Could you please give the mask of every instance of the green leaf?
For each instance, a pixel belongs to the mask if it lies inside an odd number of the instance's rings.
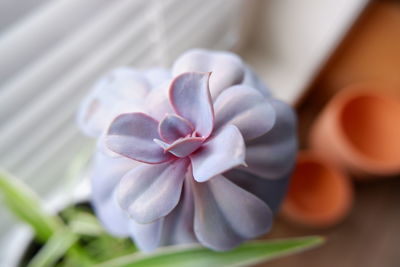
[[[68,231],[59,231],[54,233],[51,237],[40,250],[30,262],[28,267],[44,267],[53,266],[58,260],[62,258],[78,239],[76,235]]]
[[[81,237],[81,240],[84,245],[84,249],[86,253],[94,262],[98,264],[112,259],[117,258],[124,256],[131,255],[137,251],[131,239],[125,238],[119,238],[113,237],[107,234],[108,233],[104,233],[98,236],[92,236],[86,235]]]
[[[43,242],[50,238],[50,236],[62,226],[61,222],[56,217],[49,214],[44,210],[38,197],[32,190],[19,180],[2,170],[0,170],[0,196],[2,196],[4,202],[10,210],[12,212],[23,221],[31,226],[34,230],[39,241]]]
[[[317,236],[315,237],[309,237],[268,241],[254,241],[244,244],[233,250],[225,252],[218,252],[212,251],[197,245],[169,247],[159,250],[152,254],[147,254],[137,253],[132,255],[118,258],[96,266],[99,267],[184,267],[188,266],[195,267],[212,267],[216,266],[220,267],[227,266],[245,266],[273,259],[309,249],[323,243],[324,239]]]
[[[104,229],[100,224],[97,218],[93,215],[87,212],[78,210],[74,209],[76,210],[74,210],[68,214],[68,226],[72,232],[76,233],[76,234],[92,236],[98,236],[104,233]]]

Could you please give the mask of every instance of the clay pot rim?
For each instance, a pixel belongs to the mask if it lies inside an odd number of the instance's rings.
[[[339,188],[342,190],[342,194],[338,195],[336,205],[333,209],[325,212],[308,212],[302,209],[299,209],[297,204],[290,202],[290,198],[286,198],[283,205],[283,216],[288,218],[288,219],[304,226],[313,227],[329,227],[341,222],[344,219],[351,209],[354,197],[353,186],[350,179],[344,171],[317,153],[310,150],[306,150],[298,152],[297,160],[297,164],[305,163],[309,162],[316,163],[322,166],[334,176],[340,180]]]
[[[341,124],[340,120],[345,106],[352,101],[360,97],[367,96],[375,97],[392,104],[400,104],[400,98],[395,92],[394,88],[388,85],[377,83],[354,83],[343,88],[332,100],[328,105],[334,106],[339,111],[334,113],[334,123],[339,126],[333,128],[337,131],[337,135],[342,145],[342,149],[346,152],[341,156],[346,158],[348,161],[353,163],[357,168],[362,169],[369,173],[378,173],[382,175],[389,175],[400,172],[400,163],[392,162],[389,163],[372,159],[359,151],[347,138],[342,127],[339,125]]]

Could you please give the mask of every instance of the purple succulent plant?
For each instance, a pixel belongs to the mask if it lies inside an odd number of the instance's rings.
[[[271,97],[263,85],[248,67],[233,53],[192,50],[182,55],[175,63],[171,72],[159,70],[140,72],[129,69],[118,69],[98,83],[83,103],[78,118],[79,125],[85,133],[98,138],[98,149],[93,166],[92,181],[92,200],[96,213],[109,232],[118,236],[131,236],[141,250],[150,251],[162,245],[196,242],[215,250],[229,250],[245,240],[257,237],[269,231],[274,214],[284,195],[297,149],[294,114],[287,105]]]

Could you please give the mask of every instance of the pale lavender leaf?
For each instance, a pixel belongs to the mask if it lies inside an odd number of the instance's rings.
[[[260,92],[263,96],[267,97],[271,97],[271,93],[263,82],[258,76],[252,69],[249,65],[245,64],[244,68],[245,70],[244,78],[242,84],[253,88]]]
[[[109,129],[106,139],[107,146],[113,151],[124,156],[141,162],[150,163],[159,163],[171,160],[173,156],[169,153],[164,153],[163,149],[152,140],[160,138],[158,131],[158,122],[154,119],[143,113],[130,113],[128,114],[123,114],[117,117],[112,123]]]
[[[176,112],[173,109],[169,100],[170,81],[161,84],[157,87],[152,90],[147,96],[145,100],[146,113],[152,117],[158,120],[162,120],[166,114],[172,114]]]
[[[296,121],[296,117],[291,107],[281,101],[271,99],[270,102],[273,106],[276,112],[277,116],[276,122],[272,129],[264,135],[247,143],[246,158],[247,168],[243,168],[243,171],[249,172],[263,178],[272,179],[279,179],[286,176],[292,169],[294,165],[297,151]]]
[[[205,138],[207,138],[211,133],[213,129],[214,118],[214,114],[208,86],[208,82],[210,73],[191,72],[182,74],[175,78],[171,84],[170,91],[170,100],[173,107],[177,114],[188,120],[193,126],[198,134]]]
[[[153,141],[157,144],[165,151],[165,150],[171,145],[159,139],[155,138]]]
[[[275,122],[276,116],[274,108],[264,96],[257,90],[247,86],[241,85],[232,86],[221,93],[216,100],[214,105],[215,111],[215,129],[217,130],[225,125],[232,124],[238,127],[245,140],[253,139],[262,135],[269,131],[273,126]]]
[[[235,84],[239,84],[243,81],[244,73],[244,68],[242,60],[236,55],[232,53],[223,51],[212,51],[200,49],[192,49],[180,56],[175,62],[173,66],[172,72],[174,76],[187,72],[212,72],[209,83],[212,99],[214,99],[225,89]]]
[[[144,99],[151,90],[150,85],[143,74],[130,68],[119,68],[107,74],[95,84],[91,91],[82,102],[77,117],[78,124],[83,132],[88,135],[94,137],[98,137],[102,132],[106,130],[113,118],[123,112],[143,111],[144,103]]]
[[[161,148],[163,148],[165,152],[169,152],[176,156],[181,158],[189,156],[190,154],[194,152],[201,147],[202,144],[204,143],[205,139],[201,137],[194,137],[188,136],[190,137],[181,138],[177,140],[171,144],[166,143],[158,139],[154,139],[154,142],[158,144]]]
[[[233,248],[248,239],[254,238],[269,231],[272,223],[272,213],[268,206],[260,199],[231,182],[223,176],[219,175],[204,183],[200,183],[193,181],[194,200],[195,206],[194,229],[196,235],[199,241],[204,245],[215,250],[228,250]]]
[[[129,234],[128,222],[129,220],[128,216],[122,209],[117,202],[115,198],[115,194],[113,191],[108,199],[101,200],[95,199],[92,200],[92,204],[96,215],[99,219],[100,222],[107,231],[109,233],[114,236],[121,237],[127,237]]]
[[[201,182],[206,181],[214,176],[222,173],[245,163],[245,146],[243,138],[237,127],[233,125],[228,125],[222,129],[217,135],[211,138],[195,153],[190,156],[193,170],[193,175],[196,181]]]
[[[109,198],[123,176],[127,173],[133,169],[144,164],[121,156],[117,157],[112,157],[108,155],[101,152],[97,152],[94,158],[93,164],[90,175],[91,179],[92,193],[92,198],[101,200]]]
[[[201,137],[185,137],[187,138],[183,138],[176,140],[176,141],[165,148],[165,151],[169,152],[180,158],[185,157],[191,154],[199,148],[203,143],[205,139]]]
[[[106,142],[107,134],[107,132],[103,132],[97,139],[96,144],[96,148],[97,152],[101,153],[113,158],[124,158],[127,160],[135,162],[135,161],[128,158],[122,156],[109,149]]]
[[[144,76],[145,76],[152,89],[153,90],[157,90],[161,84],[162,84],[171,79],[171,74],[170,70],[162,68],[153,68],[143,71]]]
[[[182,195],[178,205],[172,212],[165,217],[164,222],[163,231],[163,235],[161,245],[172,245],[193,243],[197,241],[195,236],[193,227],[194,213],[193,193],[191,187],[191,180],[193,178],[191,175],[186,177],[184,182]]]
[[[279,177],[279,179],[266,179],[242,170],[237,168],[224,173],[224,176],[237,185],[247,191],[250,192],[265,202],[270,208],[275,215],[279,211],[280,205],[284,199],[291,176],[290,172],[284,175]]]
[[[160,121],[159,128],[159,133],[163,140],[169,143],[171,143],[180,138],[185,137],[189,135],[193,132],[194,129],[192,125],[185,119],[177,115],[173,114],[167,114],[161,122]]]
[[[115,191],[116,187],[123,175],[140,165],[140,163],[121,157],[118,158],[109,156],[102,153],[97,153],[94,160],[94,164],[90,175],[91,179],[92,202],[96,215],[99,217],[100,221],[108,231],[113,235],[123,237],[128,235],[128,218],[124,211],[120,207],[116,201],[115,196]]]
[[[295,157],[297,150],[297,141],[293,138],[283,142],[263,145],[251,146],[247,148],[246,153],[246,161],[249,167],[243,168],[243,170],[254,174],[260,177],[271,179],[278,179],[286,174],[291,171],[294,165],[295,161]]]
[[[177,204],[180,198],[183,183],[187,170],[189,162],[186,158],[155,165],[142,165],[128,173],[123,177],[118,187],[118,201],[123,209],[127,212],[130,217],[139,223],[149,223],[167,215]]]
[[[146,224],[140,224],[131,219],[129,222],[129,230],[132,238],[139,249],[144,252],[150,252],[156,249],[159,245],[161,239],[164,219],[164,217],[153,222]]]

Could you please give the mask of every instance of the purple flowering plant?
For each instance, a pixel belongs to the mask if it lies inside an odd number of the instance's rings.
[[[254,238],[266,233],[270,230],[274,214],[284,196],[297,149],[295,129],[296,120],[292,109],[284,103],[272,97],[263,84],[243,61],[232,53],[196,49],[185,53],[175,61],[172,70],[154,69],[146,71],[138,71],[127,68],[115,70],[98,83],[82,104],[78,119],[80,127],[85,133],[98,138],[98,147],[92,173],[93,204],[99,218],[110,233],[119,236],[131,236],[141,250],[150,251],[164,245],[199,242],[212,250],[230,250],[246,240]]]

